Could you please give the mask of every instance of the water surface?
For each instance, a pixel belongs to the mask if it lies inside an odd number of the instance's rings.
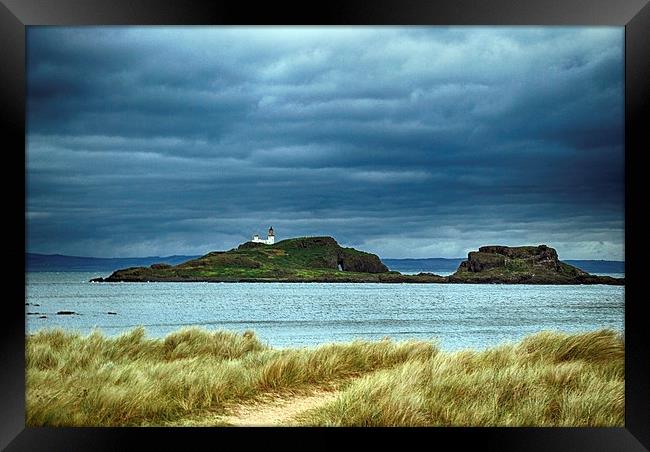
[[[581,286],[408,284],[306,283],[89,283],[88,279],[103,275],[95,273],[36,273],[27,274],[27,312],[37,312],[48,316],[45,320],[36,315],[27,315],[27,332],[55,326],[86,333],[97,327],[109,335],[115,335],[140,325],[144,326],[149,336],[159,337],[185,326],[241,331],[254,329],[263,341],[277,347],[308,346],[335,341],[346,341],[360,338],[379,339],[388,336],[394,339],[438,339],[443,349],[482,348],[506,341],[515,341],[525,335],[542,330],[583,331],[606,327],[623,331],[624,307],[624,287],[599,285]],[[65,316],[54,314],[61,310],[75,311],[81,315]]]

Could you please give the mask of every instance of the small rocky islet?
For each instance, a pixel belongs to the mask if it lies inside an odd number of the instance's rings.
[[[452,275],[442,276],[431,273],[421,273],[414,275],[406,275],[388,269],[377,255],[341,246],[331,237],[302,237],[284,240],[273,244],[247,242],[229,251],[215,251],[198,258],[176,265],[159,263],[146,267],[132,267],[118,270],[105,278],[95,278],[90,282],[348,282],[371,283],[438,283],[461,284],[593,284],[624,285],[624,278],[593,275],[559,260],[556,250],[545,245],[512,247],[504,246],[485,246],[469,253],[467,258]]]

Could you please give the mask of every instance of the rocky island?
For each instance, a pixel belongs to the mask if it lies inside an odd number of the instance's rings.
[[[456,272],[448,277],[448,283],[487,283],[510,284],[595,284],[624,285],[624,278],[593,275],[559,260],[556,250],[545,245],[512,247],[502,246],[485,246],[468,254],[468,259],[462,262]]]
[[[354,282],[377,283],[460,283],[523,284],[597,284],[624,285],[624,279],[592,275],[559,260],[556,250],[545,245],[516,247],[496,246],[486,246],[469,253],[467,260],[462,262],[456,272],[449,276],[442,276],[431,273],[420,273],[416,275],[405,275],[388,269],[377,255],[340,246],[333,237],[302,237],[283,240],[271,245],[262,243],[247,242],[230,251],[216,251],[174,266],[162,263],[152,265],[148,267],[134,267],[118,270],[105,278],[95,278],[91,282]]]

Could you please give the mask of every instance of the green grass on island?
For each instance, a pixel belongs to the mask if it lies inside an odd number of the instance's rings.
[[[228,251],[214,251],[200,257],[174,266],[162,263],[154,264],[148,267],[134,267],[118,270],[105,278],[94,278],[94,282],[191,282],[196,281],[219,282],[342,282],[365,283],[491,283],[516,284],[624,284],[624,279],[592,275],[559,260],[555,250],[544,245],[515,247],[495,246],[480,247],[478,252],[471,252],[455,273],[447,277],[428,273],[405,275],[388,269],[377,255],[342,246],[332,237],[300,237],[280,241],[272,245],[248,242]]]
[[[389,278],[400,273],[389,271],[376,255],[340,246],[332,237],[304,237],[284,240],[272,245],[247,242],[232,250],[211,252],[203,256],[175,266],[163,264],[154,264],[149,267],[134,267],[116,271],[106,281],[112,281],[243,281],[280,281],[284,282],[317,281],[379,282],[380,274]]]
[[[274,349],[260,342],[253,332],[239,333],[185,328],[162,339],[147,339],[143,327],[110,339],[97,331],[85,336],[60,330],[44,330],[26,337],[26,425],[31,426],[92,426],[229,425],[220,418],[234,405],[259,400],[270,394],[298,394],[335,385],[339,391],[333,400],[295,416],[294,424],[317,426],[624,426],[624,339],[610,329],[578,334],[540,332],[517,343],[500,345],[483,351],[442,352],[434,342],[418,341],[395,342],[390,339],[329,344],[311,348]]]

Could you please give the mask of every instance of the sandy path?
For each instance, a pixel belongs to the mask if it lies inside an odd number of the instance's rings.
[[[292,419],[298,415],[306,411],[323,405],[335,399],[339,393],[338,391],[332,391],[318,390],[307,395],[289,396],[277,396],[253,405],[241,405],[237,407],[233,413],[229,416],[222,418],[223,421],[234,426],[278,426],[290,424]]]

